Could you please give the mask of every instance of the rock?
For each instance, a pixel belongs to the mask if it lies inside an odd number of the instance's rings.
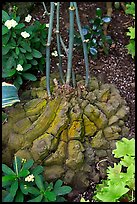
[[[121,128],[119,126],[113,125],[109,127],[106,127],[104,130],[105,139],[106,138],[108,140],[118,139],[120,136]]]
[[[91,141],[91,144],[92,148],[101,149],[108,149],[109,145],[108,141],[105,139],[103,133],[101,129],[93,138]]]
[[[68,131],[68,139],[81,139],[83,136],[83,128],[81,122],[77,121],[74,121]]]
[[[94,123],[90,121],[86,115],[83,115],[84,124],[85,132],[85,136],[89,136],[90,137],[94,135],[97,130],[97,128]]]
[[[60,177],[64,174],[65,170],[63,169],[64,168],[58,165],[54,165],[52,166],[46,166],[45,169],[44,173],[44,177],[46,181],[50,181],[49,182],[54,180],[55,182],[58,178],[62,178]]]

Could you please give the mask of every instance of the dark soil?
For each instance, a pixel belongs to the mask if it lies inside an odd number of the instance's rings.
[[[114,83],[120,91],[121,96],[125,99],[127,103],[130,108],[130,112],[128,116],[127,125],[130,129],[129,138],[135,137],[135,63],[131,56],[125,47],[129,42],[129,38],[126,36],[127,28],[132,25],[132,17],[128,15],[127,16],[121,7],[119,10],[113,9],[112,20],[108,28],[108,34],[113,38],[113,43],[107,56],[102,53],[99,54],[98,59],[94,60],[89,55],[90,69],[90,75],[94,75],[98,77],[102,81],[109,83]],[[79,9],[79,13],[82,25],[87,25],[90,19],[95,17],[95,11],[98,6],[102,9],[104,16],[106,13],[106,9],[105,2],[77,2]],[[61,25],[60,25],[62,36],[66,45],[68,46],[68,39],[69,17],[68,12],[69,2],[61,2],[61,17],[60,21]],[[85,74],[85,70],[83,56],[83,50],[79,50],[74,52],[73,61],[73,67],[76,73],[80,73],[83,77]],[[31,14],[33,18],[39,20],[44,23],[48,23],[48,16],[43,17],[44,9],[42,3],[36,3],[35,7]],[[91,181],[91,185],[83,195],[87,199],[93,202],[92,197],[94,190],[95,183]],[[81,196],[78,192],[74,192],[70,195],[68,199],[71,202],[79,202]],[[51,70],[52,72],[57,69],[56,63],[58,62],[56,58],[52,56],[51,65]],[[64,56],[63,68],[65,74],[66,70],[66,64],[67,60]],[[53,51],[56,43],[53,39],[53,45],[51,51]],[[49,9],[49,1],[47,4],[48,11]]]

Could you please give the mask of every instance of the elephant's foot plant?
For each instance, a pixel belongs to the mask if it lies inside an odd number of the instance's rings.
[[[34,167],[34,163],[33,159],[29,159],[28,161],[15,156],[15,158],[13,164],[13,170],[6,165],[2,163],[2,169],[3,173],[2,180],[3,194],[2,196],[3,202],[55,202],[63,202],[67,200],[63,197],[63,196],[71,192],[72,188],[69,186],[65,186],[63,185],[63,181],[59,179],[56,181],[54,185],[53,186],[53,182],[49,183],[45,181],[43,175],[42,176],[43,168],[43,167],[39,165]]]

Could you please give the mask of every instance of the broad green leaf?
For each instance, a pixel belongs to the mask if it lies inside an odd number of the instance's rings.
[[[57,189],[54,189],[54,191],[56,194],[57,195],[65,195],[71,192],[72,190],[73,189],[69,186],[62,186]]]
[[[28,73],[23,73],[22,75],[25,79],[33,81],[36,81],[37,79],[35,76],[35,75]]]
[[[10,188],[10,193],[13,198],[15,196],[18,189],[18,180],[15,180],[12,184]]]
[[[128,167],[132,164],[136,165],[135,164],[135,160],[134,157],[127,155],[129,156],[125,155],[124,158],[121,158],[120,164],[126,167]]]
[[[33,57],[31,53],[26,53],[25,55],[26,59],[31,60],[33,59]]]
[[[41,201],[43,197],[43,195],[39,195],[39,196],[33,199],[27,201],[30,202],[41,202]]]
[[[39,63],[34,59],[33,59],[30,61],[32,65],[37,65]]]
[[[22,85],[23,81],[20,75],[17,75],[16,79],[14,80],[17,81],[18,84]]]
[[[8,33],[9,31],[9,30],[6,26],[2,25],[2,35],[4,35]]]
[[[13,67],[15,62],[14,58],[12,56],[10,57],[9,58],[6,63],[6,68],[9,69]]]
[[[102,10],[99,8],[97,8],[96,11],[96,15],[99,17],[103,16],[102,15]]]
[[[2,179],[2,187],[4,187],[10,185],[12,181],[13,182],[16,178],[16,175],[5,175],[7,176],[3,176]]]
[[[56,194],[54,192],[46,191],[44,194],[45,197],[50,201],[56,201]]]
[[[3,36],[2,37],[2,44],[5,45],[7,44],[10,38],[10,32],[8,33]]]
[[[119,176],[120,178],[120,174],[122,167],[120,163],[117,163],[119,164],[114,163],[114,167],[113,168],[110,166],[108,167],[107,172],[108,178],[113,181],[117,180],[115,179],[120,179]]]
[[[10,18],[10,17],[6,11],[2,10],[2,19],[4,22],[11,19]]]
[[[62,180],[58,179],[55,184],[54,186],[54,190],[57,189],[62,186],[63,182]]]
[[[42,56],[42,55],[38,50],[34,49],[33,48],[32,53],[33,57],[37,58],[41,58]]]
[[[23,71],[25,71],[29,70],[32,66],[31,64],[24,64],[23,67]]]
[[[20,186],[21,192],[26,195],[28,195],[28,185],[26,183],[26,185],[22,182],[21,181]]]
[[[16,72],[16,69],[12,69],[8,70],[3,70],[2,74],[2,78],[5,78],[13,76]],[[4,73],[4,71],[5,71],[5,72]]]
[[[35,182],[37,186],[40,190],[44,190],[44,185],[43,184],[42,177],[38,175],[35,175]]]
[[[26,53],[27,51],[23,48],[19,48],[22,53]]]
[[[27,51],[30,52],[32,51],[30,45],[26,42],[23,41],[23,43],[21,40],[20,44],[22,47],[23,48]]]
[[[126,14],[130,14],[134,16],[135,16],[135,3],[133,2],[132,1],[130,5],[129,2],[127,5],[126,3],[126,8],[125,12]]]
[[[43,172],[44,168],[43,167],[39,165],[39,166],[36,167],[31,171],[34,176],[39,174]]]
[[[18,177],[26,177],[30,172],[26,169],[24,169],[19,172]]]
[[[32,167],[34,163],[34,160],[33,159],[29,159],[28,161],[23,164],[23,169],[28,169]]]
[[[130,40],[130,42],[126,47],[128,50],[128,54],[131,54],[133,59],[135,56],[135,40]]]
[[[33,187],[29,187],[29,185],[27,189],[28,191],[28,192],[36,196],[40,194],[40,191],[36,188],[32,186]]]
[[[5,174],[10,175],[16,175],[14,171],[6,165],[4,164],[2,164],[2,170]],[[5,95],[4,94],[4,96],[5,96]]]
[[[15,198],[15,202],[23,202],[24,200],[24,196],[22,192],[20,191],[22,190],[18,190],[17,193],[16,197]]]
[[[20,51],[18,47],[16,47],[15,51],[18,56],[20,52]]]
[[[9,193],[8,196],[7,194],[3,200],[3,202],[13,202],[14,198],[15,197],[12,197]]]
[[[122,157],[126,155],[135,156],[135,141],[133,137],[131,140],[125,139],[127,138],[122,138],[122,139],[121,141],[117,141],[116,144],[116,149],[111,152],[116,156],[114,157],[118,158]]]
[[[16,26],[15,27],[14,29],[21,29],[26,26],[25,25],[24,23],[20,23]]]
[[[6,55],[9,51],[10,50],[10,46],[7,45],[7,46],[2,47],[2,55]]]
[[[128,27],[129,32],[127,32],[127,36],[130,36],[130,39],[135,39],[135,27]]]

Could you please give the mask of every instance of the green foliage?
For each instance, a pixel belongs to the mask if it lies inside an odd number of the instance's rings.
[[[134,26],[128,27],[129,32],[127,32],[127,36],[131,37],[130,38],[129,44],[127,45],[126,46],[127,50],[128,48],[128,53],[132,55],[132,58],[136,57],[135,56],[135,24]],[[128,14],[132,15],[134,20],[135,18],[135,3],[133,2],[130,3],[132,4],[128,3],[126,4],[126,8],[125,13]]]
[[[90,20],[89,25],[85,25],[82,29],[83,34],[87,43],[88,51],[92,56],[93,58],[97,58],[97,55],[99,51],[103,50],[105,54],[108,54],[109,48],[109,47],[112,43],[112,40],[110,36],[108,35],[106,36],[103,31],[103,27],[104,23],[109,23],[111,20],[111,18],[107,16],[103,17],[102,16],[102,10],[99,8],[97,8],[96,11],[96,16],[95,18]],[[82,42],[81,43],[81,39],[78,33],[76,32],[75,31],[75,36],[74,41],[75,39],[75,45],[81,46]]]
[[[113,153],[115,158],[119,158],[120,160],[119,164],[114,163],[114,167],[109,166],[107,170],[107,180],[103,180],[101,184],[97,184],[96,189],[95,196],[94,194],[94,199],[98,201],[109,202],[119,202],[122,197],[127,195],[130,191],[135,191],[135,141],[133,138],[130,140],[123,138],[122,140],[117,142],[116,145],[116,149],[111,153]]]
[[[9,14],[3,10],[2,13],[2,24],[3,22],[2,29],[2,68],[3,66],[2,73],[2,77],[7,80],[9,80],[9,79],[14,81],[14,85],[18,88],[23,84],[23,80],[29,80],[34,81],[37,79],[35,76],[39,69],[42,73],[43,72],[45,65],[45,53],[46,41],[48,29],[46,26],[46,24],[42,24],[38,21],[37,20],[31,23],[27,22],[22,22],[22,21],[19,16],[16,16],[16,14],[17,8],[14,8],[13,13]]]
[[[13,163],[13,170],[6,165],[2,163],[2,168],[3,174],[2,178],[3,196],[3,202],[26,202],[24,201],[31,202],[63,202],[67,200],[62,196],[71,192],[72,188],[69,186],[65,186],[63,185],[63,181],[59,179],[55,182],[54,186],[52,182],[50,183],[44,181],[44,177],[41,173],[43,172],[43,167],[39,165],[40,166],[33,167],[34,163],[33,159],[26,161],[26,159],[22,159],[18,157],[15,156],[15,159]]]

